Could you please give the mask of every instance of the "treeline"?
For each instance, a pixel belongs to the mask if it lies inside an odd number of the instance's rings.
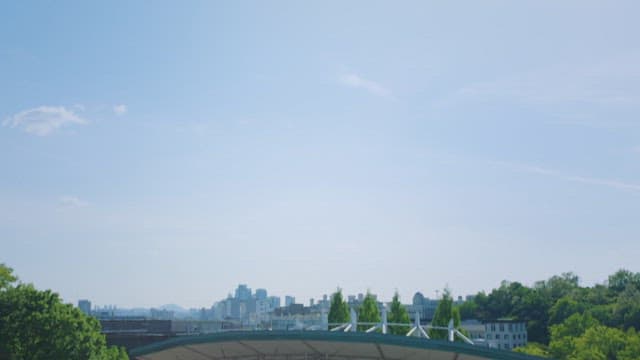
[[[465,330],[461,328],[461,318],[459,308],[454,305],[452,297],[448,289],[445,289],[443,296],[439,303],[434,315],[431,325],[442,327],[447,327],[451,319],[453,319],[453,326],[464,335],[468,335]],[[404,335],[410,330],[410,319],[405,306],[401,304],[397,291],[393,297],[387,313],[387,322],[393,324],[406,324],[406,326],[400,325],[388,325],[389,334]],[[336,292],[332,294],[328,320],[333,326],[350,322],[351,319],[349,306],[344,299],[341,289],[339,287]],[[375,299],[368,291],[362,303],[357,310],[357,318],[358,322],[377,323],[381,321],[381,316]],[[439,329],[429,329],[429,337],[432,339],[447,339],[447,330]],[[359,325],[357,330],[362,331],[366,330],[372,326]]]
[[[620,270],[608,277],[607,282],[589,287],[580,286],[579,277],[572,273],[567,273],[537,282],[530,287],[517,282],[503,281],[500,286],[489,293],[481,292],[476,295],[473,300],[463,303],[459,308],[462,319],[476,319],[485,321],[508,317],[527,323],[529,345],[516,351],[559,359],[640,359],[640,336],[636,331],[640,326],[640,273],[634,273],[627,270]]]

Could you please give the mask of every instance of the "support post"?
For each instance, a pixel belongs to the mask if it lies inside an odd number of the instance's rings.
[[[352,332],[356,332],[357,330],[357,314],[353,308],[351,308],[350,311],[351,322],[351,326],[350,331]]]
[[[387,315],[386,306],[383,305],[382,312],[382,332],[383,334],[387,334]]]

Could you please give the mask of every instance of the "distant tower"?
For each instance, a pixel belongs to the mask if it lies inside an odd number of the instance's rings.
[[[246,301],[250,299],[252,294],[252,292],[250,288],[248,288],[246,284],[240,284],[235,291],[235,299],[237,300]]]
[[[78,301],[78,307],[81,311],[87,315],[91,315],[91,303],[89,300],[83,299]]]
[[[285,306],[289,306],[295,303],[295,297],[291,296],[285,296]]]
[[[280,297],[276,296],[270,296],[268,299],[270,303],[270,308],[273,309],[279,308],[281,303]]]
[[[255,294],[256,301],[257,300],[263,300],[267,299],[267,290],[265,289],[256,289]]]

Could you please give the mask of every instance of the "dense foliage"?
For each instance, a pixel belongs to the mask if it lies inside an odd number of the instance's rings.
[[[448,289],[445,289],[434,314],[431,325],[442,327],[448,327],[450,321],[453,319],[453,326],[464,334],[466,332],[460,327],[461,321],[460,308],[453,306],[453,300]],[[441,329],[429,329],[429,337],[433,339],[447,339],[449,331]]]
[[[591,287],[580,286],[578,277],[572,273],[567,273],[537,282],[531,288],[516,282],[502,282],[501,286],[487,294],[483,292],[477,294],[472,301],[467,301],[459,307],[463,319],[473,318],[485,321],[507,317],[526,322],[530,344],[516,351],[535,355],[552,357],[558,359],[640,359],[640,336],[636,331],[640,326],[640,273],[635,273],[625,270],[620,270],[608,278],[605,284],[598,284]]]
[[[339,287],[336,292],[331,296],[331,301],[330,308],[328,316],[328,322],[331,323],[340,323],[340,324],[349,322],[350,317],[349,308],[347,304],[342,295],[342,291]]]
[[[387,319],[389,323],[407,324],[411,322],[405,307],[400,302],[398,293],[396,291],[393,297]],[[389,333],[399,335],[405,335],[409,328],[401,326],[389,326],[388,329]]]
[[[381,322],[380,312],[377,305],[377,302],[373,296],[373,295],[368,292],[364,298],[363,302],[360,307],[358,313],[358,322],[377,323]],[[362,325],[357,327],[362,331],[371,327],[373,325]]]
[[[0,352],[11,359],[32,360],[47,359],[112,360],[129,359],[124,349],[106,346],[105,338],[100,331],[100,325],[97,319],[87,316],[78,309],[69,304],[64,304],[56,293],[49,290],[39,291],[29,284],[12,285],[16,280],[9,268],[0,263]]]

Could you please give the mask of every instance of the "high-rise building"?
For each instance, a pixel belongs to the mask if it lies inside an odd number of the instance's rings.
[[[88,300],[84,299],[78,301],[78,308],[84,313],[88,315],[91,315],[91,302]]]
[[[280,297],[276,296],[269,296],[268,299],[270,303],[271,307],[271,309],[276,309],[280,307],[281,305],[281,301]]]
[[[246,301],[250,299],[252,295],[252,292],[250,288],[248,288],[246,284],[240,284],[235,291],[235,299],[238,300],[242,301]]]
[[[267,297],[267,290],[265,289],[256,289],[255,294],[256,300],[265,300]]]
[[[289,306],[295,303],[295,297],[286,295],[288,296],[285,296],[285,306]]]

